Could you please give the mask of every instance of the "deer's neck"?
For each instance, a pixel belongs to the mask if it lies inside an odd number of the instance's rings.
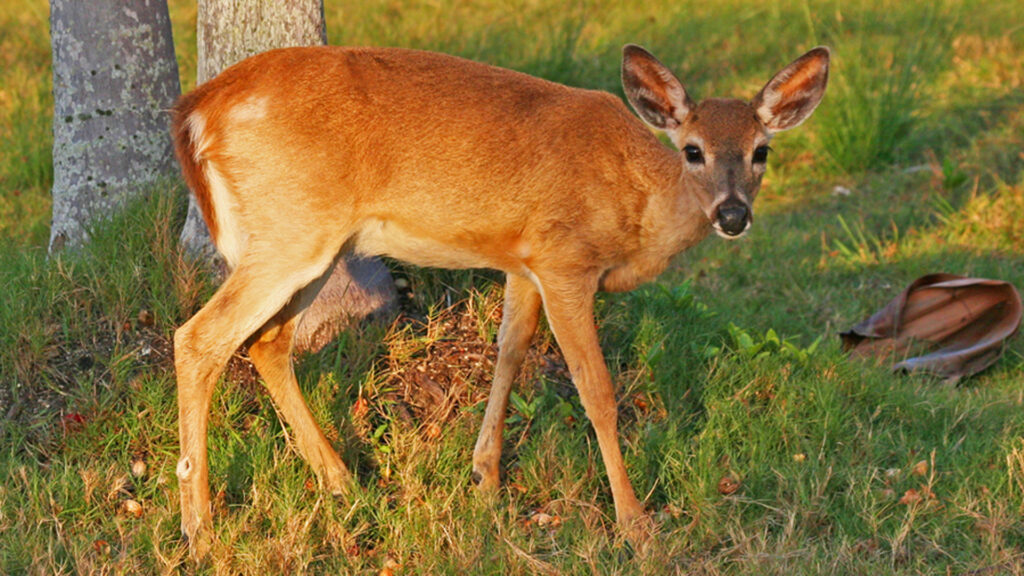
[[[658,150],[647,157],[647,161],[640,164],[643,168],[638,172],[639,185],[647,190],[647,200],[641,215],[639,241],[635,249],[626,255],[625,262],[607,271],[601,279],[601,288],[606,291],[628,291],[642,283],[652,280],[666,268],[674,255],[698,243],[706,237],[711,229],[710,223],[700,206],[682,164],[682,159],[677,152],[660,145]]]
[[[696,189],[697,184],[683,167],[684,161],[679,153],[673,150],[668,150],[665,168],[660,172],[661,176],[657,186],[653,188],[644,216],[644,229],[647,234],[646,243],[650,250],[670,258],[676,254],[701,242],[711,232],[711,223],[699,204]]]

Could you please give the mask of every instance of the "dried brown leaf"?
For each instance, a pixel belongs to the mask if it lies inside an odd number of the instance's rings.
[[[728,475],[726,475],[720,479],[717,485],[718,492],[723,495],[730,495],[738,491],[741,485],[740,481]]]

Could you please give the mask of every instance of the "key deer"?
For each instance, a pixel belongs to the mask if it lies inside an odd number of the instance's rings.
[[[829,51],[815,47],[775,75],[752,100],[709,99],[696,103],[673,73],[642,48],[629,44],[623,51],[622,80],[628,101],[647,125],[666,134],[678,150],[667,147],[612,94],[572,88],[508,70],[440,54],[402,49],[314,47],[271,51],[243,61],[181,98],[174,110],[173,135],[182,173],[231,272],[212,299],[174,334],[181,454],[178,464],[182,529],[196,555],[208,550],[211,513],[208,483],[207,432],[212,391],[230,356],[244,344],[305,459],[330,491],[345,493],[352,476],[307,409],[293,373],[291,353],[294,330],[341,254],[386,255],[421,266],[498,269],[506,273],[505,303],[493,384],[473,456],[473,477],[483,491],[497,489],[504,422],[510,388],[544,310],[595,432],[613,497],[617,522],[627,535],[642,540],[651,528],[626,472],[618,440],[615,391],[599,345],[593,310],[596,291],[627,291],[663,272],[672,256],[714,233],[730,239],[747,232],[773,134],[801,124],[820,102],[828,79]]]

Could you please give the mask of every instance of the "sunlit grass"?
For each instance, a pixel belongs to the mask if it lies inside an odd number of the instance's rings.
[[[50,204],[49,187],[52,181],[51,151],[52,141],[49,119],[52,114],[51,77],[49,58],[47,8],[45,3],[36,2],[16,5],[9,3],[0,6],[0,193],[0,246],[13,239],[19,247],[42,243],[47,239]]]
[[[322,352],[297,361],[298,378],[312,410],[360,483],[348,501],[328,496],[292,448],[289,433],[243,359],[236,359],[215,393],[210,433],[216,552],[202,573],[507,574],[824,574],[1019,573],[1024,550],[1023,340],[1011,339],[997,365],[957,389],[845,358],[834,335],[870,314],[921,274],[943,272],[998,278],[1024,288],[1024,35],[1016,2],[945,1],[926,5],[887,1],[749,3],[453,2],[327,2],[331,43],[393,45],[440,50],[618,94],[620,49],[625,42],[643,43],[676,71],[694,96],[753,96],[773,72],[817,43],[833,48],[832,84],[815,118],[777,139],[753,231],[738,243],[712,239],[680,258],[660,282],[630,294],[601,296],[598,308],[603,347],[619,390],[622,443],[632,480],[662,530],[656,555],[635,556],[617,534],[600,452],[549,333],[543,327],[514,390],[503,460],[504,488],[494,499],[477,496],[469,479],[472,448],[489,382],[502,296],[499,274],[397,269],[409,283],[410,317],[402,323],[350,331]],[[0,234],[0,435],[0,572],[40,574],[190,572],[178,530],[176,398],[169,335],[207,299],[214,287],[175,246],[184,194],[170,183],[98,229],[89,250],[49,259],[44,252],[49,218],[50,76],[45,2],[21,0],[0,7]],[[194,1],[173,0],[172,13],[184,87],[194,86]],[[146,473],[131,473],[140,458]]]

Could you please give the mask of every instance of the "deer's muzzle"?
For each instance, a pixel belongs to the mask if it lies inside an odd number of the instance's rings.
[[[736,199],[731,199],[724,202],[717,208],[715,217],[713,221],[713,226],[720,235],[727,238],[734,238],[740,236],[750,227],[751,221],[751,212],[745,203]]]

